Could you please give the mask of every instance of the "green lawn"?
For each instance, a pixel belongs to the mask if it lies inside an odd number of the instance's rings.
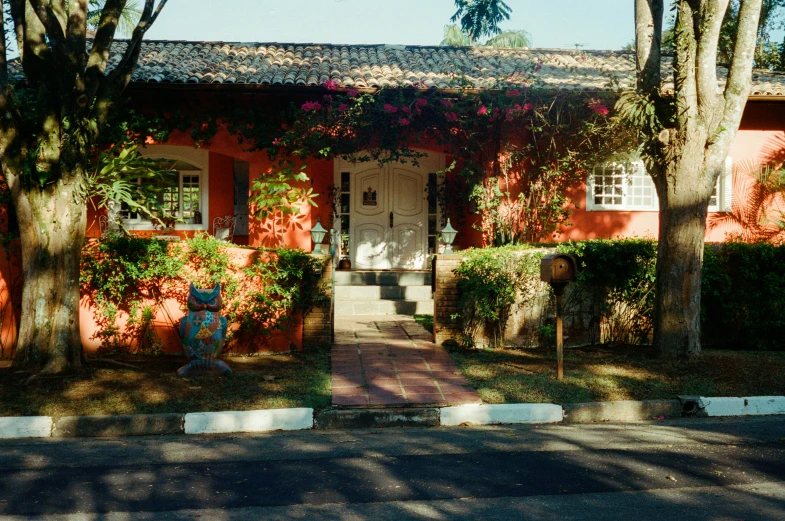
[[[196,371],[186,378],[178,378],[174,373],[186,360],[178,357],[148,357],[128,355],[106,359],[139,367],[135,369],[104,361],[92,362],[80,372],[66,376],[44,377],[25,383],[29,375],[16,373],[6,366],[0,369],[0,416],[37,415],[51,416],[189,412],[307,407],[323,410],[331,405],[329,347],[306,353],[247,357],[228,357],[224,359],[235,372],[232,376],[195,375]]]
[[[630,400],[672,398],[682,394],[717,396],[785,395],[785,352],[706,351],[701,359],[694,361],[680,360],[676,361],[656,359],[650,356],[646,348],[635,346],[614,348],[599,347],[565,350],[565,378],[560,382],[556,380],[555,349],[495,350],[481,350],[453,347],[448,349],[461,370],[486,403],[511,403],[544,402],[563,404],[593,401]]]

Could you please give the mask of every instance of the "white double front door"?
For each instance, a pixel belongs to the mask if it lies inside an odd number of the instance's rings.
[[[354,269],[426,269],[429,247],[429,217],[435,221],[436,215],[429,215],[428,189],[429,175],[441,169],[441,157],[434,155],[420,160],[418,166],[397,163],[380,166],[376,162],[352,164],[341,160],[336,169],[337,184],[341,189],[342,202],[339,206],[344,216],[348,214],[349,229],[341,231],[345,243],[348,236],[348,253]],[[349,194],[345,194],[347,176],[349,181]],[[436,214],[432,203],[429,211]],[[346,226],[347,218],[340,221]]]

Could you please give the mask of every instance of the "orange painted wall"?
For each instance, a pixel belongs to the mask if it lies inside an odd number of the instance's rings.
[[[21,255],[18,241],[12,241],[6,249],[0,249],[0,359],[12,358],[16,344],[21,308],[22,277],[21,266]]]

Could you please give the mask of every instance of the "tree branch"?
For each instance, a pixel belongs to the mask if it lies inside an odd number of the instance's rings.
[[[709,2],[702,2],[699,11],[699,32],[697,41],[696,74],[697,93],[699,108],[699,112],[707,114],[709,120],[718,100],[717,75],[716,71],[718,43],[724,15],[730,0],[716,0]]]
[[[102,10],[98,27],[88,61],[86,74],[87,90],[92,98],[96,93],[110,58],[110,51],[114,40],[114,36],[123,10],[127,0],[107,0]]]
[[[49,2],[45,6],[42,0],[28,0],[38,18],[45,29],[46,35],[51,45],[52,50],[56,52],[60,58],[65,58],[67,54],[65,35],[65,30]]]
[[[29,82],[46,81],[54,86],[58,78],[54,78],[53,70],[48,70],[44,65],[52,51],[47,43],[46,30],[29,1],[21,0],[11,0],[12,13],[16,29],[20,52],[20,59],[26,78]]]
[[[156,9],[154,0],[145,0],[145,5],[138,23],[133,32],[132,37],[118,66],[110,72],[101,84],[96,105],[99,120],[101,124],[105,123],[108,117],[110,109],[119,94],[129,83],[141,52],[141,46],[144,35],[156,20],[168,0],[160,0]]]
[[[139,56],[142,39],[147,31],[156,20],[167,0],[160,0],[158,5],[154,12],[153,11],[155,0],[145,0],[145,6],[141,15],[138,23],[132,34],[131,42],[129,42],[127,49],[118,66],[112,73],[113,81],[119,81],[123,88],[126,86],[129,81],[137,60]]]
[[[697,39],[695,19],[697,15],[690,0],[679,0],[675,27],[674,86],[676,102],[678,129],[686,131],[697,123],[696,119],[698,104],[698,98],[696,79]]]
[[[20,62],[24,64],[24,20],[25,4],[24,0],[9,0],[10,11],[14,25],[14,29],[15,33]]]
[[[69,53],[76,53],[84,55],[86,51],[86,35],[88,7],[88,0],[72,0],[66,27],[66,37],[68,44],[68,49]]]
[[[734,51],[724,94],[724,107],[722,119],[710,140],[710,147],[727,151],[739,125],[750,89],[752,68],[760,13],[763,0],[743,0],[739,12],[739,18]]]
[[[635,0],[635,21],[636,47],[637,89],[639,93],[646,95],[656,94],[661,85],[661,43],[663,6],[663,0]]]
[[[2,27],[2,38],[0,38],[0,96],[5,96],[4,91],[8,84],[8,71],[7,54],[5,32],[5,4],[4,0],[0,0],[0,27]]]

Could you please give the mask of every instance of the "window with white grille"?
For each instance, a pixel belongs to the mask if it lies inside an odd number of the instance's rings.
[[[651,178],[640,161],[621,163],[610,163],[595,167],[587,182],[587,200],[586,209],[590,211],[607,210],[634,211],[659,211],[658,200],[655,187]],[[725,172],[719,176],[709,204],[709,212],[730,211],[731,197],[731,178],[732,162],[730,156],[726,161]]]

